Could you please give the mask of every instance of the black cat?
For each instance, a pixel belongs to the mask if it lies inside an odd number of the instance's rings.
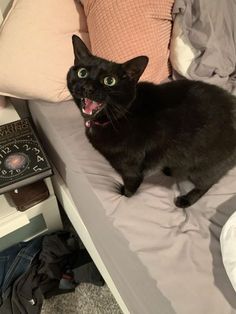
[[[85,120],[86,135],[94,147],[105,156],[112,166],[119,172],[123,179],[124,185],[121,189],[121,193],[128,197],[134,194],[143,180],[145,174],[148,170],[160,168],[167,175],[171,175],[178,179],[189,179],[195,186],[190,192],[176,198],[175,205],[179,207],[188,207],[194,203],[215,183],[230,169],[236,164],[236,98],[219,87],[196,81],[181,80],[158,85],[146,82],[137,83],[148,62],[148,58],[144,56],[137,57],[122,64],[114,63],[92,55],[79,37],[73,35],[73,43],[75,58],[74,66],[68,72],[68,87]]]

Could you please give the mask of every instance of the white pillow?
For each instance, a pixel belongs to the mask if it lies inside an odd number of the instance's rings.
[[[74,0],[15,0],[9,13],[3,25],[0,30],[0,95],[10,96],[18,98],[29,99],[40,99],[55,102],[66,100],[72,98],[67,88],[66,78],[68,70],[74,64],[74,56],[72,44],[72,35],[77,34],[89,45],[89,41],[86,24],[86,20],[82,5]]]
[[[173,68],[180,74],[185,77],[190,79],[189,75],[188,74],[188,69],[195,57],[196,57],[197,51],[191,44],[188,39],[185,35],[183,31],[182,23],[183,19],[183,15],[181,14],[177,14],[175,19],[174,22],[171,39],[170,46],[170,60]]]
[[[235,291],[236,291],[236,211],[228,220],[222,229],[220,240],[222,256],[224,267],[225,265],[226,272],[228,276]]]

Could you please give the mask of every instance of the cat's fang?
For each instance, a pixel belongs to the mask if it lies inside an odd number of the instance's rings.
[[[88,111],[84,109],[86,108],[82,108],[82,112],[87,115],[92,115],[93,112],[92,111]]]

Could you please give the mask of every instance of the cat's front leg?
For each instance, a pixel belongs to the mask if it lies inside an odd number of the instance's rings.
[[[129,154],[129,156],[128,157],[122,153],[121,155],[116,154],[115,157],[109,158],[108,159],[113,167],[121,176],[123,180],[124,185],[119,188],[119,192],[123,195],[127,197],[130,197],[136,192],[143,180],[144,174],[143,175],[144,165],[144,154],[142,153],[137,153]]]
[[[143,180],[143,176],[141,173],[137,174],[133,174],[125,173],[127,174],[123,174],[122,177],[124,184],[121,188],[121,194],[127,197],[130,197],[136,192]]]

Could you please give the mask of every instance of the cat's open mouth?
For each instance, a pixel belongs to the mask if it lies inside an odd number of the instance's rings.
[[[87,115],[88,116],[93,116],[95,115],[103,109],[103,103],[97,102],[93,100],[87,98],[83,98],[81,99],[82,103],[82,110],[83,114]]]
[[[96,125],[99,126],[105,126],[109,124],[110,123],[106,116],[107,115],[98,115],[103,109],[105,105],[104,103],[99,102],[86,98],[81,98],[82,108],[81,108],[83,116],[85,120],[85,125],[88,129],[89,128]]]

